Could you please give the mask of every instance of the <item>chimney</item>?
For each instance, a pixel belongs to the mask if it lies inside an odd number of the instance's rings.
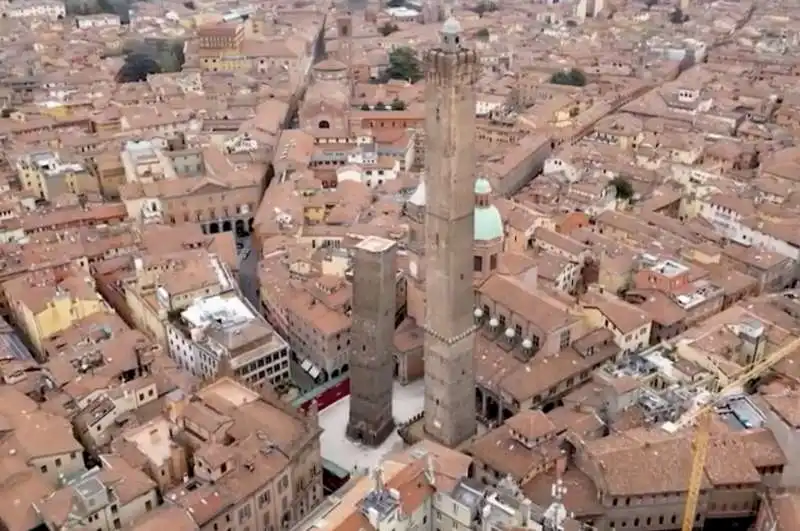
[[[425,474],[427,480],[431,486],[435,486],[436,482],[434,462],[431,453],[429,453],[425,456],[426,462]]]
[[[567,467],[567,456],[562,453],[556,460],[555,466],[556,472],[557,477],[563,477],[566,471]]]

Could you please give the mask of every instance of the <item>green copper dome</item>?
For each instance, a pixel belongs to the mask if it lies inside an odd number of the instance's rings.
[[[476,204],[474,211],[474,241],[489,241],[504,237],[504,232],[503,221],[497,208],[492,205],[481,206]],[[490,182],[484,178],[480,178],[475,181],[474,192],[477,195],[490,195],[492,190]]]
[[[485,207],[476,207],[474,213],[474,239],[477,241],[490,241],[498,238],[502,238],[504,234],[502,219],[499,212],[495,206],[487,206]]]
[[[479,178],[475,181],[474,188],[474,193],[477,195],[483,195],[490,194],[492,190],[491,185],[488,179],[483,178]]]

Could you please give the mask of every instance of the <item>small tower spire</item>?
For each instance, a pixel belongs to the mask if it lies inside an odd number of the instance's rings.
[[[441,40],[442,50],[449,53],[457,53],[462,47],[461,39],[462,29],[461,25],[455,17],[451,14],[444,23],[440,32]]]

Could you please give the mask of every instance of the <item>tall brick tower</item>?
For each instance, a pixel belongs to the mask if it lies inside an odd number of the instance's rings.
[[[463,48],[460,24],[451,16],[442,26],[439,46],[425,54],[426,86],[426,133],[427,137],[426,172],[426,303],[424,356],[425,364],[425,430],[429,436],[453,448],[476,433],[474,386],[475,382],[474,355],[475,329],[473,313],[474,301],[472,279],[474,218],[475,136],[475,89],[479,68],[476,52]]]
[[[396,246],[393,241],[377,237],[369,237],[355,247],[353,270],[353,285],[350,366],[350,410],[346,433],[349,438],[375,447],[385,440],[394,427],[392,407],[393,373],[394,368],[393,353],[394,324],[396,308]]]
[[[336,18],[338,49],[337,55],[340,61],[344,63],[347,67],[348,85],[351,96],[355,85],[353,66],[354,57],[353,56],[353,17],[350,11]]]

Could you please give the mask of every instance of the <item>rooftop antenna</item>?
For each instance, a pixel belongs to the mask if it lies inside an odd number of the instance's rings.
[[[566,519],[571,517],[563,503],[563,498],[567,491],[567,487],[563,483],[560,472],[557,478],[551,487],[551,494],[553,501],[545,512],[544,530],[549,531],[563,531]]]
[[[383,474],[382,465],[378,464],[374,469],[373,473],[373,477],[375,485],[375,491],[380,492],[384,491]]]

